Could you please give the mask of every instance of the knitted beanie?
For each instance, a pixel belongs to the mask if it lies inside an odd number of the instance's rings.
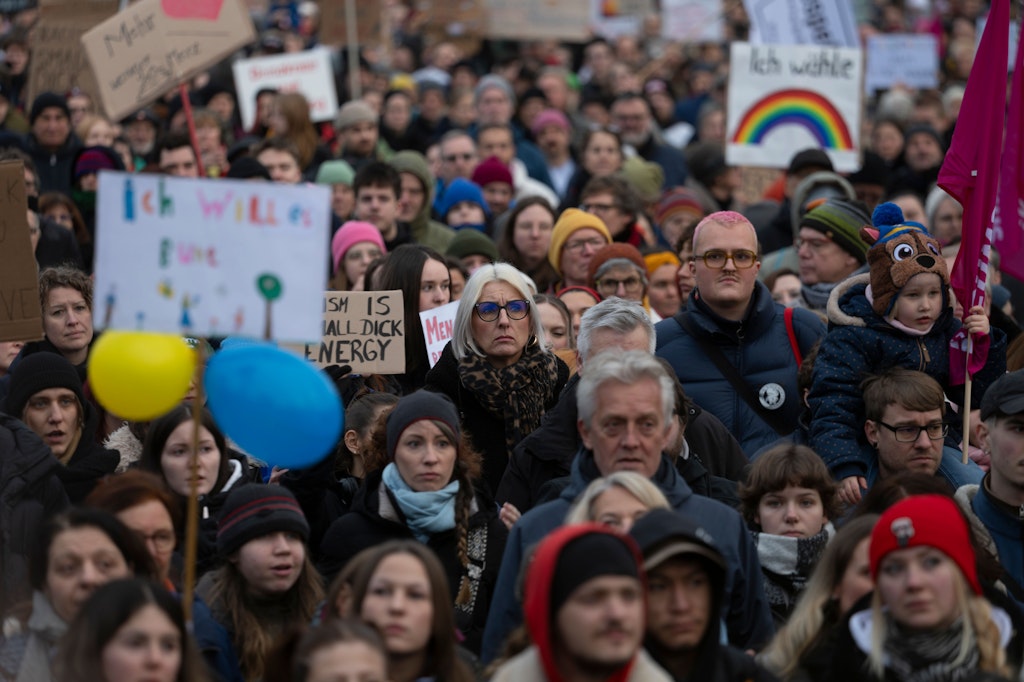
[[[534,118],[531,125],[531,131],[535,137],[541,133],[545,127],[552,125],[561,128],[567,132],[571,131],[571,125],[566,115],[560,110],[551,108],[543,110],[538,114]]]
[[[484,211],[485,215],[490,215],[490,210],[483,196],[480,186],[473,182],[464,178],[455,178],[445,189],[439,207],[439,212],[445,220],[451,209],[457,204],[463,202],[469,202],[479,205]]]
[[[637,155],[624,160],[621,172],[623,176],[634,190],[642,202],[650,203],[658,200],[664,183],[664,171],[659,164],[647,161]]]
[[[341,226],[331,239],[331,250],[335,271],[337,271],[344,256],[353,245],[362,242],[371,242],[377,245],[383,253],[387,252],[383,238],[379,229],[371,223],[359,221],[348,221]]]
[[[929,547],[939,550],[957,564],[966,580],[976,594],[981,595],[982,591],[977,575],[975,554],[971,544],[968,527],[956,503],[951,498],[940,495],[919,495],[906,498],[896,503],[882,514],[875,526],[871,536],[869,552],[871,575],[877,581],[881,561],[890,553],[897,550],[916,547]]]
[[[26,356],[15,364],[11,372],[9,390],[6,400],[4,411],[10,415],[20,419],[27,403],[34,394],[47,389],[64,388],[72,391],[78,399],[81,407],[85,405],[82,382],[76,369],[68,360],[59,354],[47,352],[40,352]]]
[[[473,255],[483,255],[493,262],[499,261],[500,259],[496,246],[491,238],[481,231],[474,229],[461,229],[455,234],[445,251],[445,255],[459,259]]]
[[[104,151],[105,147],[90,147],[81,152],[75,163],[73,175],[75,181],[88,174],[94,174],[102,170],[118,170],[118,166],[114,161],[109,154]]]
[[[896,204],[885,202],[876,208],[872,217],[874,229],[865,227],[862,234],[866,242],[873,245],[868,249],[867,259],[870,269],[870,283],[873,310],[880,316],[889,317],[900,291],[914,276],[924,273],[933,273],[939,276],[943,284],[944,301],[949,283],[949,276],[944,259],[941,255],[941,244],[919,223],[905,221],[902,211]]]
[[[248,180],[257,178],[269,181],[272,179],[267,168],[260,163],[254,158],[250,156],[242,156],[231,161],[230,165],[225,177],[231,179],[239,179]]]
[[[911,137],[921,134],[931,137],[944,152],[945,150],[945,144],[937,130],[933,127],[927,124],[918,124],[908,128],[904,135],[905,145],[909,143]]]
[[[251,540],[276,532],[292,532],[300,536],[304,542],[309,540],[310,528],[301,508],[292,492],[282,486],[253,483],[235,488],[230,492],[218,519],[217,545],[219,553],[224,557],[230,556]]]
[[[389,461],[393,461],[398,442],[403,432],[412,424],[418,421],[425,420],[443,422],[454,434],[456,441],[461,437],[460,420],[454,404],[446,395],[423,389],[402,397],[386,418],[386,447]]]
[[[471,176],[472,182],[482,188],[491,183],[503,183],[514,187],[513,177],[508,167],[495,156],[491,156],[484,160],[476,167]]]
[[[661,267],[666,265],[670,265],[678,269],[682,263],[675,254],[669,251],[660,251],[654,253],[648,254],[643,257],[645,262],[648,275],[652,274]]]
[[[509,99],[514,107],[516,103],[516,99],[514,89],[507,79],[499,75],[493,74],[489,74],[480,79],[474,90],[474,102],[478,102],[485,91],[492,88],[496,88],[502,91]]]
[[[800,227],[810,228],[823,234],[845,251],[857,259],[860,264],[866,263],[868,246],[860,233],[861,228],[871,223],[865,207],[859,202],[852,202],[841,199],[828,199],[804,215],[801,221]]]
[[[368,122],[377,123],[378,119],[378,115],[371,106],[367,102],[360,100],[353,100],[344,104],[340,109],[338,113],[337,126],[340,131],[359,123]]]
[[[602,265],[609,261],[616,259],[625,259],[634,264],[642,274],[647,274],[647,267],[643,257],[635,246],[625,243],[611,243],[595,252],[589,264],[588,275],[589,282],[593,284]]]
[[[641,570],[636,558],[635,542],[628,536],[610,532],[594,532],[582,535],[566,543],[558,557],[551,581],[550,596],[550,614],[554,617],[576,589],[591,579],[604,576],[623,576],[641,579]]]
[[[672,216],[680,212],[685,212],[691,214],[698,220],[704,217],[705,213],[696,194],[691,189],[677,187],[663,193],[655,211],[654,219],[657,225],[661,225]]]
[[[567,208],[561,214],[553,227],[548,254],[548,260],[559,275],[561,275],[560,263],[564,246],[572,234],[581,229],[594,229],[601,233],[608,244],[612,241],[609,230],[600,218],[595,215],[573,208]]]
[[[348,162],[341,160],[323,162],[319,168],[315,180],[315,184],[332,185],[339,184],[352,187],[354,181],[355,171]]]
[[[70,118],[70,111],[66,99],[62,96],[53,92],[43,92],[36,97],[32,104],[29,118],[30,124],[34,124],[36,120],[43,112],[46,108],[57,108],[61,109],[65,116]]]

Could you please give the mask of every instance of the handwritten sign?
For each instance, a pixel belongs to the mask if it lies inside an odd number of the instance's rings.
[[[785,167],[795,152],[810,147],[825,149],[837,171],[855,171],[860,168],[859,149],[862,63],[861,50],[810,46],[755,45],[734,42],[731,46],[731,66],[727,110],[727,163],[737,166]]]
[[[662,12],[662,37],[668,40],[686,42],[722,42],[724,39],[723,0],[663,0],[661,4]]]
[[[110,119],[119,119],[151,102],[167,91],[257,38],[253,24],[240,0],[141,0],[86,33],[81,40],[96,77],[104,107]]]
[[[329,51],[325,47],[291,54],[235,61],[233,69],[243,127],[248,130],[253,126],[256,115],[256,93],[263,88],[272,88],[282,92],[298,92],[304,95],[310,105],[310,113],[313,121],[333,120],[338,111],[338,100]]]
[[[939,62],[937,40],[936,36],[929,34],[876,34],[868,37],[866,55],[865,80],[865,92],[869,93],[899,84],[914,88],[935,88],[938,84]]]
[[[101,172],[97,202],[97,242],[94,322],[103,328],[151,330],[193,336],[235,335],[304,343],[321,339],[322,297],[328,275],[325,253],[330,225],[328,188],[321,186],[297,186],[241,181],[197,179]]]
[[[323,293],[322,336],[320,342],[290,347],[301,356],[322,368],[333,365],[350,365],[353,372],[364,374],[399,374],[405,372],[405,331],[403,297],[401,290],[365,292],[329,291]]]
[[[432,367],[437,363],[445,346],[452,338],[455,316],[460,302],[456,301],[439,307],[419,313],[430,365]]]
[[[487,35],[492,38],[521,39],[537,40],[544,39],[552,39],[562,41],[586,41],[590,36],[587,26],[589,20],[587,0],[567,0],[556,2],[549,0],[488,0]]]
[[[653,11],[653,3],[649,0],[590,0],[590,28],[596,34],[609,39],[613,39],[624,35],[637,35],[640,31],[642,18]]]
[[[348,43],[346,19],[346,4],[350,2],[355,4],[356,16],[356,32],[357,42],[361,45],[383,44],[387,32],[384,28],[384,3],[349,0],[320,0],[319,4],[321,15],[319,36],[321,43],[328,45],[343,45]]]
[[[751,23],[750,32],[750,43],[755,44],[796,45],[813,45],[855,48],[860,45],[856,20],[851,3],[847,0],[743,0]]]
[[[119,6],[118,0],[73,0],[73,2],[44,2],[40,8],[40,19],[31,30],[32,61],[29,70],[28,93],[27,101],[31,102],[43,91],[67,92],[74,88],[81,90],[98,102],[98,86],[81,42],[81,37],[93,27],[116,14]]]
[[[43,338],[37,267],[33,252],[27,221],[27,203],[24,182],[24,173],[21,161],[0,162],[0,341],[29,341]]]

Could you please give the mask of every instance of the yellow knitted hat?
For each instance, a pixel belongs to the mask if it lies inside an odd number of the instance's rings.
[[[567,208],[562,213],[553,228],[548,255],[548,260],[559,275],[562,275],[560,265],[562,251],[566,242],[573,233],[581,229],[595,229],[603,235],[607,244],[612,241],[611,235],[607,227],[599,217],[575,208]]]

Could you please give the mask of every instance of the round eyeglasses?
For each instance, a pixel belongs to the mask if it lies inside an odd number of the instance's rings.
[[[484,322],[492,322],[498,319],[502,310],[504,310],[510,320],[520,320],[526,317],[529,312],[530,306],[529,301],[520,299],[508,301],[504,306],[497,303],[488,301],[477,303],[474,307],[477,316]]]

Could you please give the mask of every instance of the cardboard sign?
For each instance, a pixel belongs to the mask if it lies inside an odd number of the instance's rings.
[[[0,341],[29,341],[43,338],[38,273],[27,222],[27,203],[25,190],[23,164],[19,161],[0,162]]]
[[[913,88],[929,89],[938,87],[939,66],[938,49],[936,36],[928,34],[876,34],[868,37],[866,55],[865,80],[865,93],[870,93],[900,84]]]
[[[235,335],[306,343],[321,338],[323,292],[328,277],[326,252],[330,223],[328,187],[311,185],[297,186],[244,181],[197,179],[101,172],[97,202],[97,229],[94,319],[97,327],[148,330],[192,336]]]
[[[440,307],[419,313],[430,365],[432,367],[437,363],[445,346],[452,338],[455,316],[460,302],[455,301]]]
[[[28,96],[26,101],[30,104],[39,93],[46,91],[65,93],[75,87],[89,95],[95,102],[99,103],[98,86],[81,42],[81,37],[96,25],[116,14],[119,6],[118,0],[74,0],[70,2],[44,2],[40,8],[40,19],[31,30],[32,59],[29,70]]]
[[[423,29],[424,34],[436,41],[448,40],[467,41],[483,38],[486,34],[488,26],[487,10],[485,0],[416,0],[415,9],[426,17]]]
[[[728,94],[726,159],[730,165],[785,168],[796,151],[811,147],[824,148],[838,172],[852,172],[860,169],[859,144],[862,86],[862,60],[860,50],[809,46],[754,45],[734,42],[731,46],[731,70]]]
[[[813,45],[855,48],[860,46],[857,24],[850,0],[743,0],[751,23],[749,40],[753,44],[791,45]]]
[[[365,292],[329,291],[323,293],[322,336],[319,343],[309,343],[292,348],[301,356],[322,368],[333,365],[350,365],[353,372],[363,374],[400,374],[405,372],[405,337],[403,295],[400,290]]]
[[[321,43],[327,45],[344,45],[348,43],[348,37],[346,21],[346,4],[350,2],[355,3],[356,27],[356,35],[359,45],[383,44],[386,33],[384,29],[384,3],[352,0],[320,0],[319,4],[321,15],[319,38]]]
[[[252,128],[256,117],[256,93],[263,88],[274,88],[281,92],[299,92],[309,101],[312,121],[334,120],[338,109],[338,101],[330,54],[326,48],[319,48],[303,52],[236,61],[233,66],[237,97],[243,127],[247,130]]]
[[[239,0],[141,0],[86,33],[81,40],[96,77],[104,108],[110,118],[117,120],[148,104],[166,92],[255,39],[256,35],[251,19]]]
[[[653,11],[653,3],[649,0],[590,0],[590,22],[592,30],[595,34],[611,39],[624,35],[635,35],[640,32],[642,18]]]
[[[722,0],[663,0],[661,4],[662,10],[662,37],[667,40],[687,42],[721,42],[725,39]]]
[[[487,35],[492,38],[536,40],[547,39],[582,42],[591,38],[587,28],[589,17],[587,0],[566,0],[558,2],[551,0],[490,0],[487,4],[488,14]]]

